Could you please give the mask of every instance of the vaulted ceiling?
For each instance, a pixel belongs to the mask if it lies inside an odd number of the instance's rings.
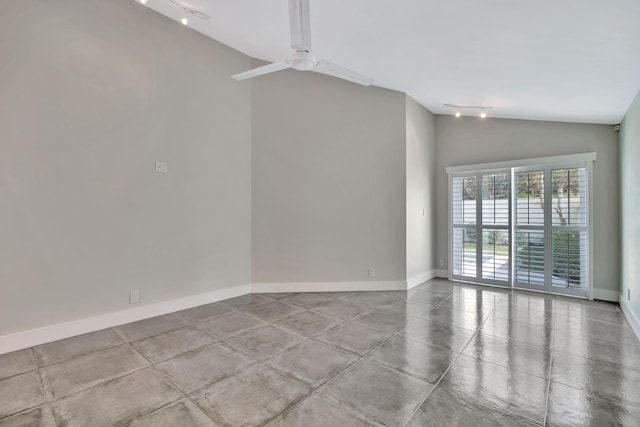
[[[640,86],[640,0],[540,0],[532,2],[513,0],[310,0],[313,49],[315,55],[374,78],[378,86],[405,92],[436,114],[452,114],[456,112],[443,104],[456,104],[490,106],[489,116],[493,117],[614,124],[620,122]],[[183,4],[206,13],[211,18],[204,20],[191,17],[189,26],[249,56],[268,61],[285,60],[290,55],[288,0],[180,0]],[[168,0],[148,0],[145,5],[179,22],[183,15],[183,10]],[[470,110],[462,114],[478,114]]]

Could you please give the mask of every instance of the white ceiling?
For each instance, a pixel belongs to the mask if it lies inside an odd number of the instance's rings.
[[[315,56],[350,68],[375,79],[378,86],[405,92],[436,114],[454,114],[453,110],[443,107],[444,103],[492,106],[491,117],[616,124],[620,122],[640,86],[640,0],[343,0],[310,0],[313,49]],[[287,0],[180,0],[185,4],[212,17],[204,22],[192,17],[189,26],[254,58],[270,61],[286,60],[290,52]],[[166,0],[148,0],[146,6],[179,21],[183,11]]]

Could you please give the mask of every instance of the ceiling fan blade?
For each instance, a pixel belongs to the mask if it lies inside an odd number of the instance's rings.
[[[296,50],[311,51],[310,13],[309,0],[289,0],[290,23],[291,35],[291,48]]]
[[[258,76],[265,74],[274,72],[286,69],[291,67],[290,64],[284,61],[281,61],[260,67],[244,72],[231,76],[236,80],[242,80]]]
[[[355,72],[346,68],[321,59],[311,70],[312,71],[333,76],[365,86],[370,86],[374,81],[373,79],[361,74]]]

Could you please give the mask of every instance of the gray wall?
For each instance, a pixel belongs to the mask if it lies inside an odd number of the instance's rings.
[[[430,272],[434,269],[435,223],[435,150],[434,115],[428,110],[410,97],[406,95],[406,223],[407,235],[406,239],[407,279]]]
[[[618,235],[618,136],[610,125],[600,125],[497,119],[485,119],[466,117],[459,118],[437,115],[435,121],[436,143],[436,225],[436,260],[443,259],[447,266],[448,249],[447,218],[448,190],[446,167],[454,166],[589,152],[598,152],[594,170],[594,287],[609,295],[615,295],[619,288]]]
[[[406,275],[405,234],[405,94],[374,87],[364,87],[315,73],[288,70],[253,79],[253,253],[253,282],[339,282],[404,280]],[[375,268],[375,277],[368,278],[368,268]]]
[[[640,192],[638,188],[640,176],[640,93],[639,91],[621,125],[620,140],[620,167],[621,235],[621,298],[628,302],[637,319],[640,319]],[[632,298],[628,299],[628,290],[629,290]]]
[[[0,19],[0,302],[0,335],[126,308],[130,289],[140,289],[141,305],[250,282],[251,210],[251,84],[235,82],[228,76],[252,66],[249,58],[129,0],[24,0],[4,3]],[[169,174],[154,174],[155,160],[168,161]]]

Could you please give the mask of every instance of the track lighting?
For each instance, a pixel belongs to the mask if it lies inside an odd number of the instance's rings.
[[[470,105],[448,104],[443,104],[447,108],[451,108],[455,109],[454,117],[458,118],[461,117],[464,110],[480,110],[479,117],[483,119],[487,117],[487,110],[491,109],[494,107],[486,106],[474,106]]]
[[[182,3],[178,0],[166,0],[170,3],[182,9],[183,13],[180,21],[183,25],[187,26],[189,23],[189,19],[192,15],[202,20],[208,20],[209,16],[203,12],[192,8]],[[145,6],[148,0],[137,0],[141,4]]]
[[[189,25],[189,17],[194,16],[203,20],[208,20],[209,16],[203,12],[192,8],[184,4],[177,0],[167,0],[171,3],[183,10],[183,15],[180,21],[183,25]],[[148,0],[143,0],[146,1]]]

